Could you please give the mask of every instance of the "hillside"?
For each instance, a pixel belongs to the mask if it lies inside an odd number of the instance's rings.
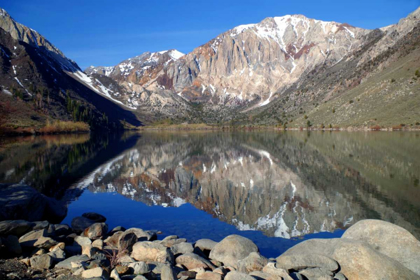
[[[141,124],[133,112],[102,96],[81,79],[85,75],[75,63],[67,58],[47,40],[35,31],[16,22],[2,9],[0,15],[0,100],[0,114],[2,130],[13,133],[37,131],[48,122],[61,121],[81,121],[89,124],[92,129],[104,128],[108,130],[122,128],[125,122],[136,126]]]

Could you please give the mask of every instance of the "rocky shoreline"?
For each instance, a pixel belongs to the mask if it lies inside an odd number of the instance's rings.
[[[331,239],[311,239],[294,246],[278,257],[268,259],[260,254],[258,248],[250,239],[237,235],[231,235],[218,242],[207,239],[201,239],[193,243],[174,235],[158,240],[158,232],[134,228],[126,229],[120,226],[108,231],[105,216],[95,213],[87,213],[73,219],[71,226],[60,224],[51,224],[46,221],[30,222],[22,220],[10,220],[0,222],[0,279],[133,279],[137,280],[148,279],[174,280],[179,279],[243,280],[264,279],[268,280],[281,279],[415,279],[420,279],[420,242],[406,230],[390,223],[378,220],[361,220],[347,230],[341,238]]]

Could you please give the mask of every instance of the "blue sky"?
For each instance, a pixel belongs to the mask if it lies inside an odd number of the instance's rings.
[[[60,49],[70,58],[76,61],[82,69],[92,65],[114,65],[125,59],[138,55],[146,51],[159,51],[169,49],[177,49],[182,52],[187,53],[221,33],[241,24],[256,23],[268,17],[290,14],[302,14],[308,17],[328,21],[345,22],[358,27],[372,29],[395,23],[401,18],[406,16],[420,6],[420,0],[369,0],[327,1],[305,0],[298,1],[268,0],[223,0],[192,1],[126,0],[0,0],[0,7],[4,8],[15,20],[36,30]]]

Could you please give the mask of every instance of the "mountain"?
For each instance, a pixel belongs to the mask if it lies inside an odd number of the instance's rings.
[[[348,91],[370,80],[392,63],[400,61],[408,55],[418,56],[416,29],[418,25],[419,8],[397,24],[374,30],[358,28],[345,23],[329,22],[306,18],[302,15],[290,15],[265,19],[259,23],[238,26],[220,35],[178,59],[159,59],[159,66],[149,67],[145,63],[153,53],[147,53],[135,58],[127,60],[112,68],[89,68],[85,71],[89,74],[95,72],[115,80],[125,91],[120,98],[125,104],[139,108],[143,111],[149,111],[157,118],[179,118],[193,122],[249,124],[282,124],[307,126],[307,115],[318,112],[318,106],[341,96],[346,96]],[[322,119],[311,119],[312,124],[355,125],[372,125],[365,120],[370,118],[363,111],[361,117],[352,123],[352,115],[330,115]],[[398,124],[408,117],[399,118],[394,112],[388,122],[378,122],[387,125]],[[405,80],[411,79],[416,69],[414,64],[414,69]],[[379,98],[372,100],[371,105],[380,102]],[[412,100],[418,107],[420,102],[416,99]],[[399,50],[398,46],[405,46],[405,51]],[[418,82],[413,82],[414,93]],[[408,50],[405,41],[413,47]],[[130,60],[141,61],[133,64]],[[393,48],[396,52],[390,53]]]
[[[1,49],[0,62],[2,66],[0,81],[2,87],[0,117],[7,120],[8,127],[40,127],[49,120],[78,120],[88,122],[93,127],[119,128],[132,127],[159,122],[174,123],[202,123],[222,125],[281,125],[289,127],[415,127],[420,125],[419,48],[419,8],[396,24],[373,30],[368,30],[341,23],[310,19],[302,15],[289,15],[264,19],[260,23],[241,25],[231,29],[186,54],[173,49],[159,52],[147,52],[124,61],[114,66],[92,66],[83,71],[39,33],[14,21],[3,9],[0,13]]]
[[[59,120],[69,120],[82,121],[90,124],[91,128],[117,129],[129,124],[136,126],[141,124],[134,113],[125,105],[117,104],[90,85],[90,79],[80,69],[76,63],[65,56],[62,52],[36,31],[16,22],[5,10],[0,9],[0,63],[1,67],[0,84],[0,116],[3,128],[9,132],[32,132],[39,129],[47,123]]]

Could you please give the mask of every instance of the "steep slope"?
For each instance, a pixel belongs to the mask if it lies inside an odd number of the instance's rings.
[[[401,124],[410,124],[414,125],[420,121],[419,110],[420,106],[419,93],[419,81],[415,73],[419,69],[420,47],[420,27],[419,23],[420,9],[418,9],[395,25],[372,31],[363,38],[364,44],[352,54],[346,57],[339,63],[333,66],[321,65],[300,79],[291,87],[279,95],[277,100],[265,108],[251,112],[253,122],[264,124],[285,124],[289,127],[323,126],[362,126],[369,127],[378,125],[388,127]],[[248,123],[249,115],[237,121],[241,123]]]
[[[182,98],[167,91],[165,85],[168,81],[163,81],[163,77],[158,74],[169,64],[185,55],[177,50],[154,52],[155,53],[147,52],[140,55],[123,61],[116,66],[106,67],[101,66],[97,67],[92,66],[86,69],[85,72],[91,80],[96,89],[108,95],[131,108],[136,109],[140,112],[142,119],[149,121],[157,119],[161,113],[164,117],[182,118],[193,115],[190,107]],[[159,82],[158,91],[147,89],[152,82]]]
[[[65,57],[63,53],[56,48],[47,40],[35,31],[14,21],[5,11],[0,9],[0,63],[1,67],[0,84],[1,88],[0,95],[2,126],[8,130],[14,127],[36,129],[44,125],[46,121],[61,120],[74,120],[88,122],[93,129],[99,127],[114,128],[121,128],[125,121],[133,125],[141,125],[134,113],[101,96],[99,92],[88,84],[87,77],[74,62]]]
[[[309,19],[301,15],[294,15],[282,17],[267,18],[260,23],[238,26],[222,34],[188,54],[169,59],[168,53],[147,53],[132,59],[127,60],[112,68],[88,68],[85,72],[89,74],[98,73],[112,78],[128,91],[119,99],[129,106],[140,106],[144,104],[155,107],[157,112],[169,104],[173,107],[179,106],[184,110],[188,109],[182,101],[186,101],[198,104],[206,122],[213,122],[231,117],[235,113],[249,107],[266,105],[272,101],[276,93],[287,88],[303,75],[321,64],[333,65],[360,46],[364,35],[370,31],[343,24]]]

